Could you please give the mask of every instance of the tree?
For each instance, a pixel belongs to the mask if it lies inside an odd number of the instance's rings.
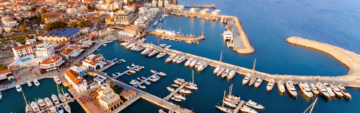
[[[70,27],[77,27],[77,22],[71,22],[70,25]]]
[[[36,11],[36,9],[37,8],[33,7],[29,10],[32,11]]]
[[[0,34],[0,39],[3,39],[3,34]]]
[[[5,11],[7,9],[5,7],[1,10]]]
[[[138,13],[139,12],[139,8],[137,7],[136,6],[135,11],[134,13]]]
[[[82,20],[78,22],[78,26],[81,27],[86,27],[86,21],[84,20]]]
[[[2,66],[4,65],[0,64],[0,71],[7,69],[8,69],[7,66]]]
[[[119,9],[117,8],[112,11],[115,12],[119,11]]]
[[[27,32],[27,30],[25,26],[23,26],[20,28],[21,30],[22,31],[25,33]]]
[[[42,9],[41,7],[41,12],[44,13],[46,13],[47,12],[45,7],[43,7]]]

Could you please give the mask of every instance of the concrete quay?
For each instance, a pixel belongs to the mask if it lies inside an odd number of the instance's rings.
[[[206,38],[203,36],[198,37],[196,36],[176,36],[168,35],[164,33],[150,32],[149,33],[151,34],[160,36],[169,37],[175,39],[184,41],[189,40],[203,40]]]
[[[187,83],[188,85],[188,82],[186,82],[183,84],[175,90],[168,95],[169,96],[164,97],[165,100],[169,100],[173,95],[180,91],[180,89],[181,89],[186,86]]]
[[[183,7],[188,8],[216,8],[216,6],[214,5],[199,5],[195,6],[197,5],[192,6],[188,5],[189,6],[186,5]]]

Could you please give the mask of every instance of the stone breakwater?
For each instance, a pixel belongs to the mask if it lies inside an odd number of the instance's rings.
[[[331,45],[324,43],[319,42],[299,37],[290,37],[285,40],[289,43],[306,47],[315,49],[321,51],[322,51],[332,56],[344,64],[349,68],[349,70],[348,74],[352,74],[358,72],[359,72],[360,55],[357,54],[353,52],[346,50],[342,48]]]

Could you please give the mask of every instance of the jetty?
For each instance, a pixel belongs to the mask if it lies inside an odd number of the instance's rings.
[[[215,8],[217,7],[213,4],[214,5],[184,5],[185,8]]]
[[[131,70],[136,69],[134,68],[138,68],[138,65],[137,65],[133,67],[132,67],[125,71],[121,73],[116,76],[112,77],[116,79],[117,78],[127,73]]]
[[[171,35],[164,33],[160,33],[152,31],[150,31],[149,34],[152,34],[158,36],[168,37],[170,38],[184,41],[189,40],[204,40],[205,38],[205,36],[187,36],[175,35]]]
[[[104,71],[111,67],[120,62],[120,60],[116,61],[117,62],[110,61],[110,64],[107,65],[100,69],[98,70],[100,71]]]
[[[239,104],[237,106],[233,111],[233,113],[238,113],[240,108],[245,104],[245,101],[243,100],[241,100]]]
[[[183,84],[175,90],[168,95],[169,96],[164,97],[165,100],[167,100],[173,96],[173,95],[179,91],[181,91],[179,90],[183,88],[187,85],[185,84],[188,84],[188,82],[186,82]]]

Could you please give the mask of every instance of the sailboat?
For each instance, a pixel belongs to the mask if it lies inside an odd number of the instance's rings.
[[[250,82],[249,81],[249,86],[251,86],[255,83],[256,79],[255,74],[254,76],[254,72],[256,61],[256,59],[255,59],[252,72]]]
[[[220,70],[220,66],[221,65],[218,65],[214,71],[214,74],[217,74],[219,71]],[[218,64],[222,63],[221,62],[222,56],[222,52],[221,50],[220,63]]]
[[[192,69],[192,82],[189,82],[185,87],[189,89],[197,90],[198,88],[196,84],[194,84],[194,72]]]
[[[26,102],[26,98],[23,91],[22,94],[24,98],[26,104],[25,113],[33,113],[33,111],[30,105],[31,104],[28,104],[27,100]],[[37,108],[36,110],[35,108],[36,111],[34,112],[38,112]]]
[[[61,102],[65,102],[66,100],[66,99],[63,94],[60,93],[59,88],[58,89],[58,95]]]
[[[236,103],[240,102],[240,97],[236,95],[232,95],[232,90],[233,84],[231,84],[231,86],[229,88],[229,93],[224,99],[228,101],[229,101],[238,102]]]
[[[232,113],[232,109],[231,109],[224,107],[224,102],[223,100],[222,106],[219,106],[215,105],[217,109],[218,109],[223,112],[228,113]],[[224,101],[226,91],[224,91],[224,95],[223,99]]]

